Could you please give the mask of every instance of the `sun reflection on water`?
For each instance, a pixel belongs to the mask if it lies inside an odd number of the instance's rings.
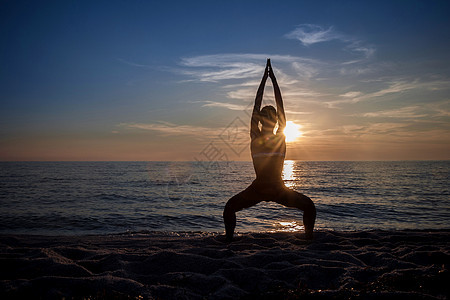
[[[275,227],[274,232],[296,232],[303,231],[304,229],[304,227],[302,223],[298,223],[295,221],[279,221],[281,222],[274,223],[273,226]]]
[[[294,186],[294,181],[295,183],[296,178],[294,174],[294,161],[292,160],[285,160],[284,163],[282,177],[286,186],[286,187],[290,188]]]
[[[297,179],[295,173],[295,161],[291,160],[285,160],[284,163],[282,175],[282,178],[286,187],[291,188],[295,187],[295,182]],[[297,223],[296,221],[277,221],[271,225],[274,227],[273,232],[294,232],[303,231],[304,227],[302,222]]]

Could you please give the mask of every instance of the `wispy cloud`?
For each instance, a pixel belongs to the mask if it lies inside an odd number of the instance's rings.
[[[141,130],[158,132],[164,135],[168,135],[199,136],[216,136],[222,132],[224,128],[213,128],[201,126],[185,125],[180,125],[167,122],[160,121],[155,123],[122,123],[117,126],[128,129],[136,129]]]
[[[261,76],[267,58],[270,58],[279,64],[289,64],[297,69],[298,73],[312,74],[315,72],[313,66],[315,62],[314,60],[294,56],[284,55],[256,54],[220,54],[189,57],[182,58],[180,65],[186,68],[180,72],[200,81],[209,82],[217,82],[225,80],[238,79],[250,79]]]
[[[433,117],[450,117],[450,100],[446,100],[440,103],[432,103],[428,105],[428,107],[433,113]],[[450,127],[450,121],[448,124],[449,124]]]
[[[343,94],[340,94],[336,100],[331,100],[322,102],[330,108],[338,108],[342,105],[377,99],[377,101],[389,101],[396,94],[400,94],[409,92],[426,91],[430,92],[443,90],[446,89],[450,89],[450,82],[443,80],[433,80],[429,81],[416,79],[412,80],[399,79],[384,81],[380,80],[369,82],[378,85],[385,85],[381,89],[372,92],[352,91],[348,91]],[[370,114],[366,116],[374,116]],[[392,97],[385,97],[389,95]]]
[[[384,136],[392,138],[411,139],[419,123],[437,116],[440,123],[433,128],[443,128],[442,123],[448,115],[448,106],[443,105],[425,108],[419,104],[421,95],[428,93],[443,94],[442,90],[449,89],[450,83],[442,77],[418,74],[415,78],[404,72],[394,63],[377,61],[375,55],[376,47],[367,43],[361,39],[338,32],[335,28],[308,24],[300,26],[284,36],[297,41],[304,46],[312,49],[316,44],[331,42],[328,46],[340,53],[336,55],[318,56],[311,51],[306,51],[311,57],[249,53],[227,53],[187,57],[181,59],[179,71],[193,81],[218,83],[221,97],[218,101],[201,101],[203,107],[213,107],[237,111],[250,110],[263,72],[266,58],[270,57],[281,88],[286,110],[290,120],[298,118],[299,124],[308,123],[312,124],[305,132],[305,138],[329,139],[344,139],[348,136],[382,140]],[[264,101],[272,102],[271,83],[268,79]],[[165,131],[174,129],[159,129]]]
[[[406,132],[405,128],[409,124],[397,123],[382,122],[378,123],[373,123],[367,126],[365,126],[364,130],[362,133],[366,135],[402,135]]]
[[[325,64],[317,60],[295,56],[285,55],[253,54],[218,54],[184,58],[181,63],[185,68],[182,72],[197,81],[210,82],[227,82],[221,88],[226,91],[227,97],[245,102],[251,101],[255,96],[256,90],[263,72],[266,58],[271,57],[279,84],[282,86],[283,97],[308,98],[316,98],[324,95],[309,87],[309,83],[311,78],[318,75]],[[264,97],[271,100],[273,96],[270,93],[266,93]],[[227,83],[233,79],[239,80],[239,83]],[[209,103],[209,106],[219,106],[219,104]],[[271,81],[268,79],[267,86],[271,86]]]
[[[388,94],[399,93],[419,87],[418,82],[417,80],[416,80],[412,82],[402,81],[392,82],[389,86],[388,88],[384,89],[381,90],[368,95],[370,97],[381,97]]]
[[[411,80],[404,80],[400,79],[398,80],[393,80],[387,83],[388,87],[380,90],[376,92],[366,94],[363,98],[368,98],[381,97],[385,96],[389,94],[404,93],[408,91],[415,90],[421,90],[436,91],[446,89],[450,89],[450,81],[434,80],[421,80],[417,79]]]
[[[241,111],[247,111],[249,114],[249,117],[253,108],[253,101],[246,105],[237,104],[224,102],[208,101],[198,101],[204,103],[202,106],[207,107],[216,107],[225,108],[230,110]],[[291,110],[287,109],[288,110],[285,110],[286,114],[299,115],[303,115],[312,114],[312,112],[298,111]]]
[[[203,107],[219,107],[226,108],[230,110],[242,111],[247,110],[252,107],[248,105],[243,105],[231,103],[222,102],[210,101],[204,101]]]
[[[273,54],[255,53],[227,53],[186,57],[182,58],[180,62],[181,69],[176,70],[192,79],[189,80],[204,82],[224,82],[228,84],[223,88],[231,88],[234,84],[234,88],[228,95],[233,98],[240,98],[244,91],[240,88],[257,85],[264,69],[265,61],[269,57],[273,61],[278,80],[285,87],[295,89],[294,85],[299,88],[313,90],[308,86],[308,82],[317,78],[321,80],[343,75],[355,76],[372,72],[375,67],[366,65],[368,59],[372,57],[375,51],[375,47],[368,45],[361,40],[339,32],[332,26],[328,27],[311,24],[302,24],[292,31],[286,34],[286,38],[300,41],[303,45],[308,46],[318,43],[336,40],[342,42],[337,46],[336,51],[342,51],[351,53],[350,57],[330,59]],[[233,80],[242,80],[239,84],[228,83]],[[245,92],[247,97],[249,92]]]
[[[297,28],[290,32],[285,35],[286,38],[291,39],[299,40],[304,46],[308,46],[314,44],[333,40],[338,39],[344,39],[340,34],[336,32],[332,26],[325,28],[321,26],[312,24],[300,24]]]
[[[253,87],[248,87],[250,88],[232,90],[227,93],[228,98],[235,99],[242,99],[240,100],[248,99],[252,99],[255,95],[255,88]],[[256,87],[258,86],[256,85],[255,85]]]
[[[407,119],[412,120],[416,122],[431,122],[437,124],[447,124],[447,127],[449,127],[448,118],[450,115],[450,100],[440,102],[436,103],[425,103],[418,105],[406,106],[394,109],[363,113],[362,116],[366,117],[375,118],[386,118]]]
[[[346,45],[343,49],[352,52],[361,54],[366,59],[372,57],[375,52],[375,46],[365,44],[362,40],[356,38],[339,32],[332,26],[326,27],[314,24],[302,24],[297,26],[294,30],[284,35],[285,38],[297,40],[304,46],[308,46],[319,43],[327,42],[335,40],[342,42]],[[361,58],[356,60],[346,61],[342,64],[353,64],[361,61]]]
[[[357,142],[374,140],[393,141],[399,141],[402,139],[410,139],[414,138],[414,132],[409,128],[412,123],[392,122],[373,122],[375,123],[361,124],[349,124],[337,126],[335,128],[325,129],[315,129],[307,131],[304,136],[312,140],[318,140],[327,141],[333,144],[339,144],[343,141],[349,141],[357,139],[359,141]]]
[[[359,91],[350,91],[345,93],[341,95],[340,96],[340,97],[350,99],[356,98],[362,95],[363,93]]]
[[[358,91],[350,91],[343,94],[339,95],[338,94],[337,100],[331,100],[323,102],[323,104],[327,106],[329,108],[339,108],[340,105],[345,104],[357,103],[361,100],[364,94],[362,92]]]
[[[409,123],[382,122],[381,122],[372,123],[361,125],[357,124],[345,125],[340,126],[333,130],[326,132],[325,130],[324,135],[330,138],[363,138],[370,139],[378,137],[382,137],[387,138],[388,136],[393,137],[408,137],[412,134],[407,128],[409,125]]]
[[[203,82],[212,82],[221,83],[220,89],[224,92],[229,101],[201,101],[204,107],[216,107],[239,111],[252,109],[253,101],[262,76],[266,59],[268,56],[272,59],[274,68],[278,82],[282,89],[283,98],[288,101],[285,102],[286,113],[293,115],[305,114],[309,114],[308,109],[302,106],[301,111],[299,108],[299,101],[312,101],[324,95],[314,89],[309,87],[310,79],[318,74],[320,69],[325,64],[317,60],[295,56],[285,55],[253,54],[217,54],[183,58],[181,64],[183,68],[183,74],[187,75],[196,81]],[[264,95],[264,101],[273,102],[275,97],[270,91],[272,83],[269,78],[266,87],[266,92]]]
[[[354,52],[358,52],[362,54],[365,58],[369,58],[373,56],[376,50],[375,51],[375,47],[368,45],[362,45],[362,42],[358,41],[353,41],[348,47],[348,49]],[[358,61],[354,61],[350,63],[353,63]],[[347,64],[349,63],[351,62],[347,62]]]
[[[294,62],[300,60],[309,60],[302,58],[298,57],[289,55],[270,55],[266,54],[238,53],[229,53],[227,54],[222,54],[206,55],[193,57],[183,58],[181,63],[186,66],[195,67],[226,67],[235,66],[239,67],[239,63],[244,62],[253,62],[258,63],[259,67],[262,60],[264,63],[267,58],[271,58],[279,62],[285,62],[283,63]]]
[[[386,110],[374,112],[364,113],[363,116],[368,117],[373,117],[394,118],[409,118],[407,119],[415,118],[419,118],[428,116],[427,114],[419,113],[418,111],[422,109],[420,106],[406,106],[408,107],[397,108],[399,109]]]
[[[417,126],[414,122],[400,123],[381,122],[379,123],[372,123],[361,128],[354,128],[354,130],[349,130],[349,135],[358,138],[363,138],[366,140],[370,140],[389,141],[394,143],[409,142],[419,143],[423,142],[441,140],[448,134],[448,130],[433,126]]]

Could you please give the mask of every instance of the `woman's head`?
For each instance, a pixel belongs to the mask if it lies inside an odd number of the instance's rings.
[[[263,127],[267,126],[270,128],[274,128],[277,122],[277,114],[276,110],[273,106],[269,105],[264,107],[263,107],[260,112],[260,123],[261,121]]]

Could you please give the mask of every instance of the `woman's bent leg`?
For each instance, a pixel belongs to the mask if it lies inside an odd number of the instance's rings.
[[[260,202],[253,196],[249,188],[229,199],[225,206],[223,214],[224,221],[226,234],[226,238],[228,242],[231,242],[233,238],[234,232],[236,225],[236,212],[237,212],[243,209],[248,208]]]
[[[236,224],[236,215],[235,213],[237,212],[236,203],[239,202],[239,194],[231,198],[226,204],[224,209],[223,216],[226,234],[226,239],[228,242],[232,241]]]
[[[308,197],[302,194],[287,188],[280,198],[274,201],[283,205],[289,207],[297,208],[303,211],[303,222],[305,230],[306,238],[312,239],[313,235],[313,231],[316,217],[316,209],[314,204],[312,200]]]

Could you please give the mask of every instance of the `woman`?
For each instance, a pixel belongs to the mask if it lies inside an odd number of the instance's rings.
[[[263,77],[257,92],[256,98],[251,120],[251,128],[250,132],[251,140],[251,152],[256,178],[250,186],[243,191],[232,197],[226,204],[223,214],[226,232],[226,237],[227,241],[232,241],[236,223],[236,212],[255,205],[263,201],[272,201],[288,207],[292,207],[297,208],[303,211],[303,221],[305,230],[306,238],[312,239],[313,235],[313,231],[316,215],[316,210],[313,202],[307,196],[287,188],[284,184],[281,175],[283,169],[286,150],[285,136],[283,132],[286,125],[286,121],[281,94],[280,90],[271,66],[270,59],[268,59]],[[277,109],[272,106],[266,106],[260,109],[263,97],[264,88],[268,76],[271,78],[274,90]],[[273,131],[278,121],[278,128],[275,134]],[[261,129],[259,129],[259,123],[261,123]]]

